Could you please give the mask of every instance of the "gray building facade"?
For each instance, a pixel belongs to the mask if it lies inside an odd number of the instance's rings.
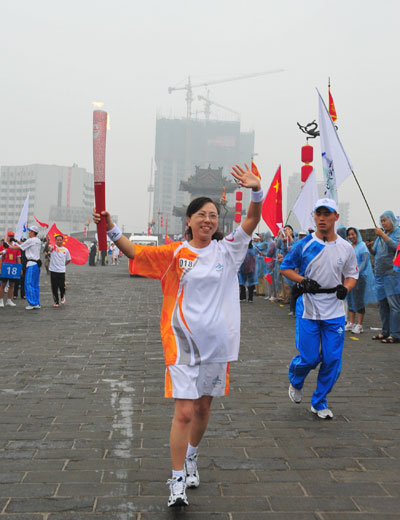
[[[0,173],[0,233],[4,233],[6,229],[14,230],[18,221],[26,197],[29,192],[29,204],[28,221],[29,225],[36,224],[34,217],[50,225],[55,222],[61,231],[67,234],[82,231],[84,226],[90,217],[94,206],[94,191],[93,174],[74,164],[72,167],[53,165],[32,164],[30,165],[2,166]]]

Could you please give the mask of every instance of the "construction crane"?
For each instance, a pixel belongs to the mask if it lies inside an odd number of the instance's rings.
[[[209,98],[209,90],[207,93],[207,98],[206,96],[198,95],[198,100],[206,102],[205,103],[204,112],[206,121],[207,120],[209,120],[210,116],[210,106],[213,105],[228,111],[238,116],[239,120],[240,118],[240,113],[230,108],[218,103],[214,101]]]
[[[202,83],[192,84],[190,76],[189,75],[187,84],[181,87],[169,87],[168,91],[170,94],[175,91],[180,90],[186,90],[187,115],[187,119],[190,120],[192,112],[193,92],[192,92],[194,88],[202,87],[206,87],[212,85],[225,83],[239,80],[261,76],[276,73],[283,72],[285,69],[275,69],[273,70],[231,77],[224,79],[218,80],[214,80]]]

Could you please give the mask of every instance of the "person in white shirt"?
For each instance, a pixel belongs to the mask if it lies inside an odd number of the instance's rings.
[[[113,265],[117,265],[118,264],[119,252],[120,252],[118,247],[114,244],[113,243],[111,247],[112,249],[112,263]]]
[[[170,436],[170,449],[173,469],[171,478],[167,483],[170,488],[169,506],[188,505],[185,487],[197,487],[200,481],[197,466],[197,448],[207,428],[213,396],[226,395],[229,391],[229,370],[230,362],[238,359],[240,336],[240,308],[237,272],[245,256],[252,234],[260,219],[263,196],[259,180],[246,165],[245,170],[236,165],[231,173],[240,186],[251,189],[251,200],[245,220],[235,231],[225,238],[218,232],[219,216],[219,205],[207,197],[199,197],[190,203],[186,212],[189,235],[188,240],[157,246],[139,246],[129,241],[114,224],[108,212],[93,213],[95,224],[105,217],[109,237],[130,260],[130,273],[159,279],[162,285],[163,299],[160,328],[166,366],[165,383],[165,396],[173,398],[175,407]]]
[[[19,243],[14,242],[14,246],[19,248],[25,252],[27,261],[25,277],[25,295],[29,305],[24,308],[27,310],[40,309],[40,289],[39,285],[40,279],[40,272],[41,262],[40,258],[41,246],[41,242],[38,237],[39,229],[36,225],[32,225],[28,230],[28,238],[25,242]]]
[[[317,200],[314,210],[314,215],[317,231],[297,242],[288,253],[281,265],[281,273],[289,279],[297,283],[296,322],[296,346],[299,352],[292,360],[289,369],[289,398],[298,405],[302,399],[302,389],[308,373],[320,364],[316,388],[311,401],[311,411],[322,419],[329,419],[334,416],[327,404],[327,395],[332,389],[340,375],[344,342],[345,316],[343,301],[349,291],[353,290],[358,278],[358,268],[355,254],[351,245],[336,233],[335,224],[339,217],[336,202],[328,198]]]
[[[53,306],[58,308],[60,303],[59,294],[60,293],[61,304],[64,305],[66,301],[65,298],[65,278],[66,266],[71,262],[71,256],[69,250],[62,246],[64,238],[63,235],[55,235],[55,246],[47,245],[50,252],[50,261],[49,270],[51,278],[51,285],[54,302]],[[46,237],[49,244],[49,236]]]

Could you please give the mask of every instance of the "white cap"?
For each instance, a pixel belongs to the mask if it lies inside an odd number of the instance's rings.
[[[318,208],[323,207],[327,208],[330,212],[334,212],[338,213],[338,209],[335,200],[328,198],[322,198],[324,199],[319,199],[316,203],[314,207],[315,212]]]
[[[39,232],[39,228],[35,225],[30,226],[28,229],[27,227],[28,231],[32,231],[36,233],[37,235]]]
[[[308,235],[308,232],[303,230],[302,230],[298,232],[299,237],[300,235],[304,235],[304,236]]]

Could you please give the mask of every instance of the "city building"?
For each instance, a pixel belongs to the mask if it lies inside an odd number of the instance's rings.
[[[29,192],[29,201],[28,224],[37,224],[33,217],[50,225],[55,222],[60,230],[67,234],[82,231],[91,215],[94,204],[94,189],[93,174],[75,164],[70,167],[54,165],[30,164],[32,165],[2,166],[0,173],[0,233],[4,233],[6,229],[15,229],[24,203]]]
[[[241,132],[240,121],[226,121],[174,119],[158,118],[156,125],[155,160],[156,165],[154,183],[153,213],[153,233],[165,234],[165,223],[168,222],[168,233],[177,234],[182,233],[182,222],[180,217],[173,214],[173,208],[186,207],[190,201],[190,193],[180,189],[182,181],[188,181],[189,177],[195,174],[196,167],[217,169],[222,168],[222,175],[229,178],[232,165],[246,163],[250,164],[254,151],[254,132]],[[232,192],[227,194],[227,201],[230,206],[234,206],[236,196]],[[244,190],[244,208],[249,200],[248,190]]]

